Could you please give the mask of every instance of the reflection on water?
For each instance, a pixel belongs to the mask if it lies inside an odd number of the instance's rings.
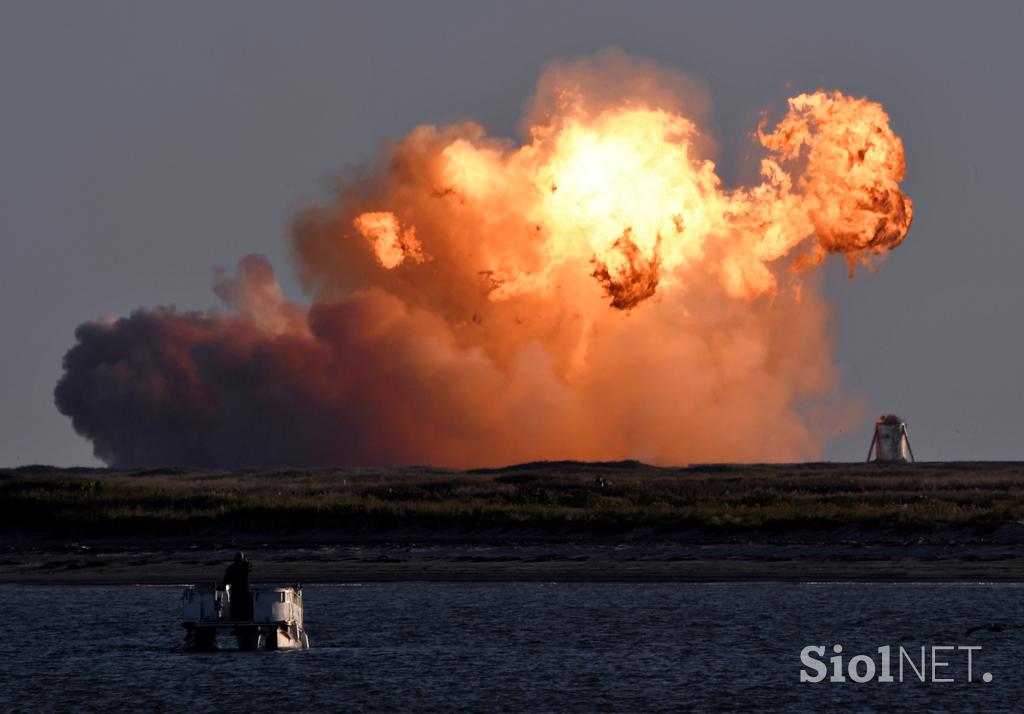
[[[127,709],[177,711],[307,710],[446,711],[794,711],[818,710],[1015,711],[1024,697],[1019,665],[1024,646],[1019,609],[1024,591],[1018,585],[728,584],[487,584],[396,583],[305,587],[306,621],[313,648],[305,652],[196,654],[183,650],[178,587],[84,587],[0,586],[6,616],[0,646],[0,710]],[[975,683],[800,684],[800,651],[805,645],[842,643],[846,654],[873,653],[880,646],[981,645],[975,656]],[[981,683],[980,672],[992,672],[992,683]]]

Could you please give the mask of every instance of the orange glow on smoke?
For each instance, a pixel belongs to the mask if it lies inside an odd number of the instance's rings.
[[[542,77],[524,118],[521,142],[491,138],[476,123],[419,127],[385,149],[371,171],[343,186],[335,201],[303,211],[294,221],[294,248],[300,277],[313,302],[307,308],[282,299],[268,262],[252,256],[241,263],[238,278],[219,277],[217,291],[233,311],[205,314],[139,310],[120,322],[83,324],[58,391],[58,403],[108,462],[243,465],[432,464],[458,466],[496,465],[539,459],[638,459],[665,464],[705,461],[797,460],[817,457],[825,437],[857,415],[855,401],[837,393],[828,316],[815,266],[837,252],[853,267],[901,244],[911,226],[912,204],[898,187],[906,171],[903,146],[879,103],[822,90],[792,98],[782,118],[750,127],[760,170],[753,186],[724,187],[714,162],[714,144],[703,130],[710,104],[698,83],[669,70],[608,51],[579,62],[553,65]]]
[[[395,268],[408,258],[416,262],[423,262],[427,258],[423,255],[420,243],[416,240],[414,227],[402,228],[394,214],[389,212],[369,212],[359,215],[354,222],[354,226],[368,241],[379,263],[387,269]]]
[[[297,253],[304,284],[321,301],[343,299],[362,290],[381,290],[414,312],[419,327],[431,323],[461,358],[496,371],[455,418],[482,424],[488,446],[435,444],[425,449],[431,462],[470,463],[549,457],[615,458],[633,456],[663,462],[813,457],[822,439],[802,412],[805,402],[833,398],[834,372],[819,279],[810,270],[832,252],[844,255],[851,268],[899,245],[909,231],[913,204],[898,188],[905,172],[904,149],[879,103],[822,90],[794,97],[775,126],[763,120],[753,136],[762,154],[758,184],[724,188],[711,156],[713,144],[699,127],[708,105],[698,86],[668,70],[606,52],[590,60],[552,67],[542,79],[524,120],[522,144],[491,138],[478,125],[420,126],[388,150],[383,170],[346,189],[335,206],[306,211],[296,222]],[[839,399],[813,421],[825,430],[851,416],[853,400]]]
[[[897,187],[905,171],[902,144],[888,126],[888,117],[877,103],[819,91],[789,100],[790,111],[772,132],[761,126],[757,135],[769,154],[762,162],[763,183],[751,189],[722,190],[712,161],[696,157],[692,142],[698,128],[682,115],[643,105],[608,106],[593,116],[570,105],[544,125],[530,126],[531,142],[514,150],[462,135],[438,146],[436,181],[461,210],[481,215],[488,229],[477,236],[485,256],[480,266],[497,284],[489,299],[500,300],[520,293],[549,290],[560,268],[572,264],[596,278],[615,307],[632,308],[661,289],[684,286],[689,270],[716,270],[723,287],[734,298],[752,299],[776,291],[776,280],[770,265],[814,235],[809,256],[799,264],[820,261],[826,252],[846,254],[851,263],[899,245],[909,229],[913,206]],[[358,231],[372,240],[378,261],[386,268],[395,267],[408,257],[421,264],[424,260],[413,226],[401,230],[394,213],[370,211],[354,219]]]

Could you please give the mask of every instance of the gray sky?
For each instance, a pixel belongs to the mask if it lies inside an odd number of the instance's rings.
[[[272,260],[289,296],[301,297],[291,270],[285,225],[296,208],[323,197],[333,176],[373,156],[382,139],[402,135],[417,124],[475,118],[496,135],[514,135],[522,108],[544,64],[615,46],[703,78],[712,97],[720,170],[727,184],[738,181],[759,110],[781,106],[788,94],[821,87],[880,100],[905,144],[909,169],[903,188],[915,203],[915,221],[909,236],[878,271],[850,282],[838,258],[827,269],[827,291],[834,304],[834,330],[845,389],[863,398],[870,417],[893,410],[908,419],[914,450],[921,459],[1024,459],[1024,335],[1019,314],[1024,298],[1020,163],[1024,158],[1023,3],[693,3],[665,2],[198,3],[10,2],[0,4],[0,335],[0,464],[93,464],[91,450],[53,406],[52,391],[79,322],[160,303],[203,309],[216,303],[210,288],[214,264],[231,266],[246,252],[262,252]],[[864,459],[872,425],[867,418],[861,428],[831,443],[825,456],[839,460]]]

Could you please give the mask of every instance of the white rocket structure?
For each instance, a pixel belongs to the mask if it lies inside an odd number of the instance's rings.
[[[881,416],[876,423],[874,433],[868,453],[867,461],[871,461],[873,452],[875,462],[903,463],[915,460],[910,443],[905,421],[895,415],[891,414]]]

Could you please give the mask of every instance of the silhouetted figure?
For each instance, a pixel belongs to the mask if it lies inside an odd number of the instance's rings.
[[[231,617],[233,621],[251,621],[253,617],[253,607],[249,581],[250,581],[251,563],[242,552],[237,552],[233,561],[227,568],[224,578],[226,587],[230,585],[230,595]]]

